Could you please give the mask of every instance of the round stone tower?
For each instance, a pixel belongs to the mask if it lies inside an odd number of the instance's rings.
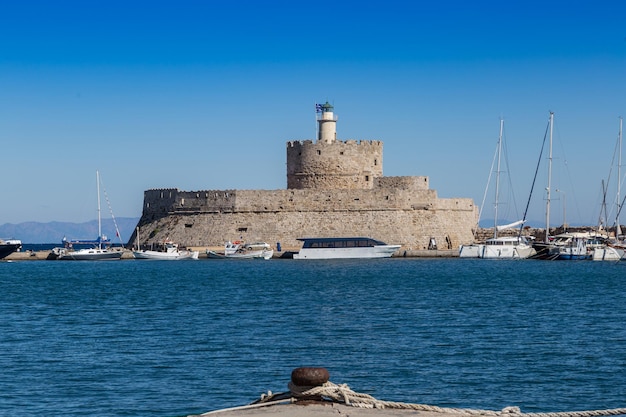
[[[333,113],[333,106],[327,102],[322,105],[317,105],[318,119],[318,137],[316,143],[310,140],[300,141],[291,141],[287,143],[287,189],[370,189],[374,187],[374,179],[383,176],[382,161],[383,145],[382,141],[349,140],[343,141],[337,140],[336,129],[337,118]]]

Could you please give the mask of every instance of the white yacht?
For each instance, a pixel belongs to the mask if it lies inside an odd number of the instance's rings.
[[[381,241],[366,237],[339,237],[337,238],[302,238],[297,240],[304,242],[301,250],[292,257],[295,259],[329,259],[372,258],[382,258],[391,257],[402,245],[388,245]]]

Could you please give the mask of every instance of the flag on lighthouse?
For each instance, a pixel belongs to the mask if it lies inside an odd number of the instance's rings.
[[[315,104],[316,113],[318,113],[322,112],[322,106],[323,105],[315,103],[317,104]]]

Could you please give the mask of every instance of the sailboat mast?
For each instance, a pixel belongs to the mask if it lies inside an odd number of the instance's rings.
[[[546,191],[546,222],[545,239],[545,243],[549,243],[549,233],[550,213],[551,191],[552,162],[552,154],[553,132],[553,121],[554,113],[550,111],[549,125],[550,123],[549,147],[548,170],[548,181]]]
[[[99,171],[96,172],[97,182],[97,203],[98,225],[98,238],[99,242],[98,245],[100,249],[101,247],[101,240],[102,236],[101,225],[101,211],[100,192],[100,188]]]
[[[618,141],[619,145],[618,168],[617,194],[616,199],[617,203],[616,224],[616,231],[615,240],[619,239],[619,235],[621,235],[621,229],[620,222],[619,218],[621,209],[621,199],[620,195],[621,191],[621,182],[622,148],[622,124],[623,120],[622,117],[619,117],[619,130]]]
[[[500,130],[498,144],[498,155],[496,177],[495,195],[494,218],[494,238],[497,238],[498,212],[499,196],[500,171],[501,163],[502,136],[503,134],[503,119],[500,119]]]

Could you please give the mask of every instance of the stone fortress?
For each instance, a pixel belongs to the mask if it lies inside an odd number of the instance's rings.
[[[318,140],[294,140],[287,142],[287,189],[273,190],[219,190],[181,191],[177,189],[153,189],[145,191],[142,216],[138,224],[140,245],[149,245],[169,238],[185,246],[199,248],[222,247],[227,240],[264,241],[275,247],[280,243],[283,251],[298,251],[302,244],[297,238],[320,237],[368,236],[391,244],[402,244],[399,254],[405,251],[431,249],[456,249],[461,244],[472,242],[477,220],[477,209],[471,198],[438,198],[436,190],[429,189],[429,178],[424,176],[383,177],[383,142],[374,140],[338,140],[336,131],[337,119],[330,104],[317,105]],[[129,245],[137,246],[137,232],[129,240]]]

